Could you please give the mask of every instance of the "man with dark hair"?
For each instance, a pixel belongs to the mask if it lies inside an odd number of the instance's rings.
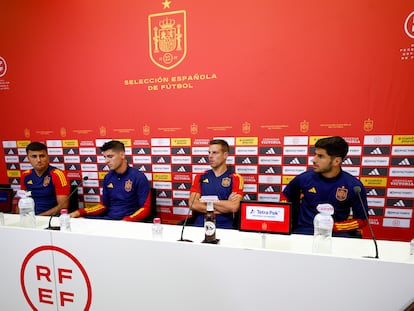
[[[101,148],[102,153],[109,168],[110,172],[104,177],[103,186],[103,204],[85,208],[81,208],[75,212],[71,213],[71,217],[77,217],[82,216],[90,218],[96,218],[114,220],[137,221],[142,220],[149,216],[151,209],[150,186],[145,174],[129,166],[126,159],[124,145],[121,141],[112,140],[104,144]]]
[[[342,170],[341,165],[348,151],[348,144],[344,139],[338,136],[319,139],[315,145],[315,155],[313,159],[313,169],[305,172],[297,176],[287,185],[283,191],[284,196],[293,204],[293,210],[298,212],[294,217],[293,232],[301,234],[313,234],[313,219],[318,212],[316,208],[318,204],[327,203],[331,204],[334,208],[334,214],[332,215],[334,220],[333,235],[348,237],[354,232],[367,224],[363,207],[367,208],[366,192],[364,187],[360,181],[349,173]],[[358,197],[353,190],[356,185],[361,188],[361,195],[364,206],[362,206]],[[351,208],[352,210],[352,217],[350,220]]]
[[[233,229],[234,214],[239,210],[242,197],[244,184],[242,176],[231,171],[227,168],[226,161],[229,151],[229,144],[224,140],[216,139],[209,142],[209,162],[211,169],[196,175],[190,191],[190,197],[189,201],[192,209],[196,216],[194,222],[194,226],[204,226],[204,215],[206,211],[206,203],[200,202],[200,197],[214,195],[218,196],[219,201],[214,203],[214,210],[216,214],[216,225],[218,228]]]
[[[62,208],[68,208],[69,203],[67,199],[70,191],[70,186],[64,172],[50,165],[47,146],[39,142],[32,142],[27,145],[26,149],[27,157],[33,168],[22,172],[20,183],[21,183],[21,189],[31,191],[31,195],[35,203],[35,214],[40,215],[54,215],[59,213]]]

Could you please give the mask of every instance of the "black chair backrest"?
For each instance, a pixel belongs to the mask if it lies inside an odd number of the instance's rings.
[[[78,191],[75,191],[77,187],[77,185],[71,185],[70,188],[71,197],[69,198],[69,202],[68,213],[78,210],[79,206],[79,198]],[[73,195],[72,193],[73,191]]]
[[[7,213],[11,213],[12,211],[14,191],[11,187],[1,187],[0,190],[0,212]]]
[[[156,189],[151,187],[149,195],[150,195],[150,206],[151,208],[150,213],[145,219],[141,220],[141,222],[152,223],[154,218],[158,217],[157,216],[156,199]]]

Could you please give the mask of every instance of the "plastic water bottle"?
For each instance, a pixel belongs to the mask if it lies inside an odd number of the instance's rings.
[[[315,217],[313,222],[314,224],[313,253],[330,253],[332,249],[332,231],[334,222],[332,216],[334,209],[331,204],[320,204],[316,207],[319,212]]]
[[[71,231],[70,216],[67,209],[62,209],[60,212],[59,221],[60,227],[60,231]]]
[[[34,211],[35,204],[30,191],[25,191],[21,190],[19,193],[20,199],[18,203],[18,205],[20,213],[20,226],[24,227],[35,228],[36,225],[35,210]]]
[[[152,232],[152,238],[158,240],[162,240],[163,234],[163,227],[161,223],[161,219],[159,218],[155,218],[153,219]]]

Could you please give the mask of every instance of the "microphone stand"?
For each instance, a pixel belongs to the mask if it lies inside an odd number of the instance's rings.
[[[52,226],[51,224],[52,218],[58,215],[59,212],[60,214],[60,207],[64,205],[78,189],[83,183],[84,181],[88,180],[88,176],[85,176],[83,179],[68,196],[62,203],[58,205],[58,211],[50,216],[49,220],[48,227],[44,228],[47,230],[54,230],[58,231],[60,230],[60,226]]]
[[[195,200],[196,196],[196,194],[195,193],[192,201],[187,212],[185,219],[183,223],[183,224],[181,232],[181,236],[179,240],[177,241],[190,242],[194,242],[191,240],[187,239],[183,239],[183,237],[184,229],[187,223],[189,216],[191,210]]]
[[[364,256],[364,258],[373,258],[378,259],[379,257],[377,242],[371,225],[369,221],[368,215],[363,202],[362,199],[360,192],[361,192],[361,188],[359,186],[355,186],[354,189],[354,191],[357,195],[361,204],[364,214],[368,224],[369,230],[370,228],[370,233],[372,237],[373,242],[374,242],[376,254],[375,257],[371,256]]]

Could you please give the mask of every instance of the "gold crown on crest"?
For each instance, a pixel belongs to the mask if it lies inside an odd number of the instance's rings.
[[[163,21],[162,19],[159,23],[159,26],[163,29],[173,28],[173,27],[175,24],[175,20],[167,17]]]

